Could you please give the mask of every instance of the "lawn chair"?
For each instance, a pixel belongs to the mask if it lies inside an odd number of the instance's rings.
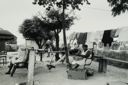
[[[24,50],[28,52],[26,53],[25,57],[26,55],[26,60],[23,62],[18,62],[14,64],[12,70],[11,75],[12,77],[15,72],[17,68],[24,68],[28,69],[28,65],[29,57],[30,50]]]

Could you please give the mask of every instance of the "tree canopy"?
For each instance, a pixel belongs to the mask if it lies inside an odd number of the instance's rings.
[[[115,16],[120,15],[122,13],[126,13],[124,12],[128,11],[128,0],[106,0],[110,3],[109,4],[112,8],[112,15]]]
[[[52,36],[50,34],[49,26],[47,22],[44,20],[42,20],[36,16],[35,15],[32,19],[28,19],[24,20],[24,21],[19,28],[19,32],[22,33],[25,38],[27,38],[35,40],[35,41],[39,47],[39,48],[43,48],[42,47],[44,43],[42,43],[47,41],[47,40],[52,38]]]
[[[47,15],[47,19],[46,17],[47,21],[48,23],[49,21],[50,30],[54,30],[57,29],[61,30],[62,28],[62,24],[64,24],[64,28],[69,29],[72,24],[73,26],[73,20],[76,18],[72,16],[67,15],[69,14],[64,14],[65,18],[65,23],[63,23],[63,20],[62,13],[58,10],[53,9],[53,10],[48,11],[46,15]]]
[[[46,7],[47,10],[50,10],[52,7],[57,6],[58,8],[62,8],[64,5],[64,9],[67,9],[67,7],[72,7],[72,9],[76,9],[80,10],[80,9],[79,5],[83,5],[85,1],[86,1],[87,4],[90,4],[88,0],[69,0],[65,0],[63,4],[63,0],[34,0],[33,4],[37,4],[41,6],[41,5],[45,7]]]

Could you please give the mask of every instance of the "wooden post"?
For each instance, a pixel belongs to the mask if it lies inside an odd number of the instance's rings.
[[[102,72],[102,71],[103,63],[102,65],[103,61],[102,59],[98,59],[99,63],[98,72]]]
[[[98,72],[102,72],[106,73],[107,69],[107,60],[105,59],[101,59],[103,58],[99,59],[99,65]]]
[[[34,69],[35,57],[35,53],[34,49],[31,49],[30,51],[29,58],[28,71],[28,78],[27,85],[34,85]]]
[[[103,72],[106,73],[107,69],[107,59],[103,59]]]

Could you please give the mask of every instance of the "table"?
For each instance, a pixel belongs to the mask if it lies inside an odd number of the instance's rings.
[[[0,63],[1,65],[1,60],[3,65],[7,63],[7,55],[0,55]]]
[[[102,72],[106,73],[107,69],[107,59],[103,58],[105,57],[99,56],[95,56],[95,59],[96,57],[99,63],[98,72]]]
[[[128,65],[128,61],[121,60],[107,57],[99,56],[96,55],[95,58],[97,58],[99,63],[98,72],[102,72],[106,73],[107,69],[107,61],[110,61],[108,60],[113,61],[124,63],[127,63]]]

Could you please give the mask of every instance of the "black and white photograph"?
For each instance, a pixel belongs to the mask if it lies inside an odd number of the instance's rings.
[[[0,0],[0,85],[128,85],[128,0]]]

